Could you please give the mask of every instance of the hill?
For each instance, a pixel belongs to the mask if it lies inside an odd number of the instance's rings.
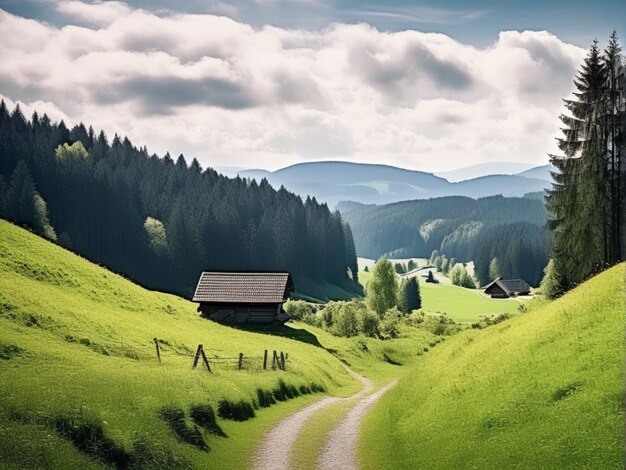
[[[400,168],[387,165],[330,161],[301,163],[271,172],[263,170],[245,170],[238,173],[240,177],[254,179],[258,182],[265,178],[276,188],[282,186],[304,197],[311,196],[334,207],[341,201],[355,201],[366,204],[384,204],[408,200],[457,195],[472,197],[481,197],[499,194],[507,196],[520,196],[525,193],[543,190],[547,185],[545,180],[517,175],[487,175],[456,182],[452,182],[431,173]]]
[[[468,166],[441,172],[435,172],[435,174],[452,182],[457,182],[483,176],[498,174],[503,175],[509,175],[516,174],[530,169],[534,166],[528,163],[514,162],[487,162]]]
[[[551,172],[557,171],[556,167],[549,165],[540,166],[528,169],[517,174],[521,176],[529,178],[534,178],[548,181],[552,183],[552,177]]]
[[[387,394],[366,420],[360,449],[362,468],[618,468],[622,467],[624,427],[624,287],[625,265],[621,264],[591,279],[556,301],[484,330],[470,330],[450,339],[417,362],[412,371],[396,388]]]
[[[547,262],[547,257],[550,241],[544,227],[547,217],[543,201],[531,198],[495,196],[477,199],[462,197],[448,197],[409,201],[379,206],[346,206],[350,211],[343,213],[344,219],[350,224],[358,256],[374,259],[384,256],[395,258],[429,258],[432,251],[436,250],[457,261],[474,261],[478,278],[481,284],[485,284],[489,279],[488,267],[493,258],[498,258],[502,275],[511,278],[522,277],[535,285],[541,279],[542,271]]]
[[[263,431],[282,415],[310,400],[321,390],[345,395],[358,388],[339,360],[321,348],[298,341],[229,328],[200,318],[194,304],[176,296],[148,291],[68,251],[0,219],[0,460],[2,468],[105,468],[109,466],[144,468],[242,468]],[[262,370],[263,350],[288,352],[286,371]],[[210,376],[204,368],[191,369],[196,345],[203,344],[214,370]],[[154,337],[160,340],[162,364],[156,361]],[[236,360],[240,351],[244,354],[243,370],[238,372]],[[300,395],[282,406],[268,406]]]

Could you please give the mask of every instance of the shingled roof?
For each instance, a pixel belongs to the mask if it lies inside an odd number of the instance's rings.
[[[501,278],[497,278],[483,288],[486,291],[495,284],[499,286],[507,295],[518,294],[524,294],[530,292],[530,287],[526,281],[522,279],[513,279],[505,280]]]
[[[283,303],[293,289],[293,284],[290,274],[285,272],[268,272],[264,273],[250,272],[202,272],[193,299],[196,302],[237,303]]]

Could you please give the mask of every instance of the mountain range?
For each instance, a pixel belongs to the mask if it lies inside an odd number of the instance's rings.
[[[405,169],[387,165],[329,161],[300,163],[274,171],[260,170],[256,169],[242,170],[237,173],[239,177],[261,181],[264,177],[275,188],[283,187],[303,197],[312,196],[334,208],[340,201],[354,201],[366,204],[384,204],[408,200],[456,195],[476,198],[500,194],[504,196],[521,196],[527,193],[542,191],[551,184],[550,165],[528,168],[521,172],[513,174],[488,174],[458,181],[451,181],[434,173]],[[520,169],[519,164],[494,163],[491,168],[497,170],[507,166],[511,169]],[[466,173],[487,172],[489,167],[467,167]],[[463,173],[463,169],[455,170],[457,176]]]

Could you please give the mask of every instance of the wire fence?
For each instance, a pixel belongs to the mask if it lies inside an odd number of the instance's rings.
[[[207,356],[202,344],[199,344],[193,359],[192,369],[198,368],[198,365],[205,367],[209,373],[213,373],[213,369],[217,366],[221,369],[252,370],[286,370],[289,354],[282,351],[272,350],[270,355],[270,350],[264,350],[263,355],[254,356],[250,355],[245,355],[241,351],[236,357],[230,356]],[[161,355],[160,340],[154,337],[153,341],[155,345],[157,359],[160,364],[162,362]]]

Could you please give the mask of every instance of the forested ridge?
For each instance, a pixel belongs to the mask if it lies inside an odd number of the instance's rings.
[[[344,212],[344,216],[352,228],[358,255],[375,259],[383,256],[399,258],[414,257],[429,257],[435,249],[449,259],[454,258],[457,262],[474,261],[479,282],[484,285],[489,279],[489,266],[492,259],[498,258],[501,276],[512,278],[522,277],[535,286],[540,280],[550,251],[551,237],[545,226],[547,215],[543,201],[532,198],[507,197],[497,196],[475,199],[458,196],[409,201],[381,206],[349,206],[352,210]]]
[[[356,255],[349,226],[343,222],[339,213],[331,213],[326,205],[308,197],[305,201],[284,189],[275,190],[265,181],[258,182],[227,178],[210,169],[203,170],[195,158],[189,165],[182,154],[175,160],[168,154],[161,158],[133,145],[129,139],[116,136],[110,141],[102,130],[99,134],[81,123],[69,130],[63,122],[53,123],[46,115],[40,116],[36,113],[28,121],[18,106],[11,112],[2,101],[0,105],[0,215],[27,227],[87,258],[125,275],[147,287],[188,296],[192,293],[200,270],[289,270],[294,276],[296,289],[304,290],[311,281],[326,281],[353,292],[358,290]]]

